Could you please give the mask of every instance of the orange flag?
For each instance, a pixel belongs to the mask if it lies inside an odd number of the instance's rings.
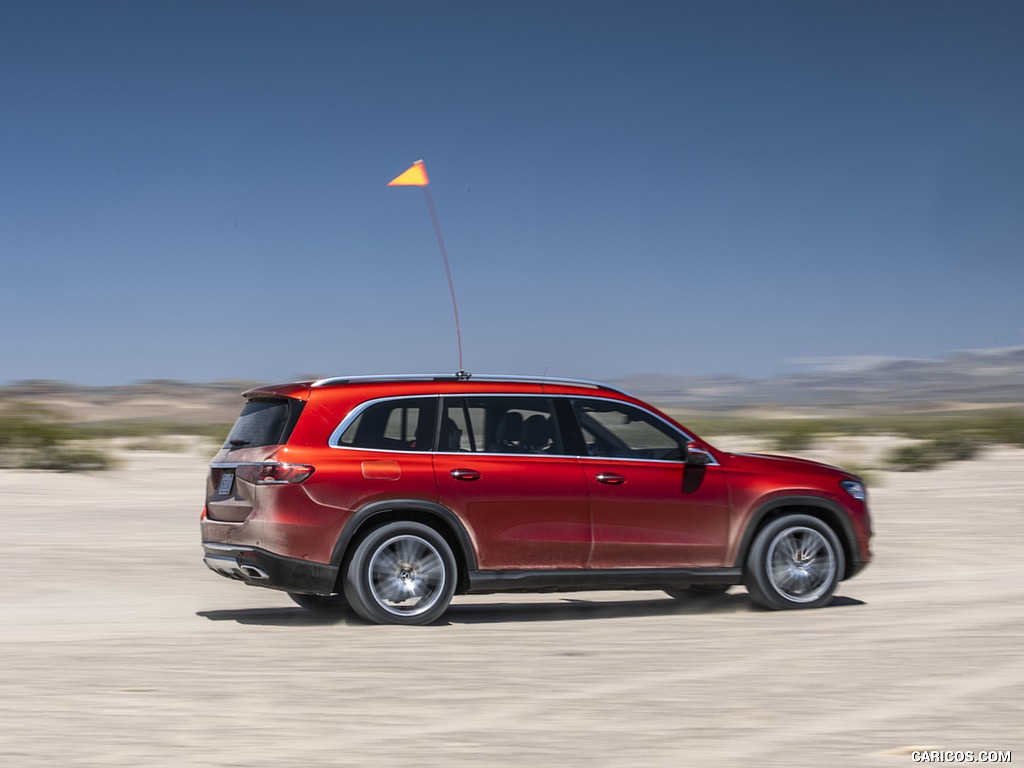
[[[389,182],[387,186],[428,186],[429,180],[424,164],[422,160],[418,160],[409,168],[401,174]]]

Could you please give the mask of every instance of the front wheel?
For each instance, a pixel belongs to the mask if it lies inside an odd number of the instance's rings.
[[[819,519],[806,515],[793,514],[773,520],[758,533],[748,555],[744,582],[753,601],[764,607],[777,610],[821,607],[829,603],[845,568],[843,549],[834,531]]]
[[[446,611],[455,591],[457,572],[456,562],[450,546],[438,532],[428,526],[411,522],[392,522],[372,531],[361,540],[348,563],[345,582],[345,595],[350,605],[362,618],[374,623],[416,625],[428,624],[436,620]]]

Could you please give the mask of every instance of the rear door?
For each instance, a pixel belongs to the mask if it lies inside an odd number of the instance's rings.
[[[472,395],[464,397],[443,397],[439,443],[434,463],[441,503],[456,511],[465,523],[476,546],[479,567],[483,570],[553,569],[583,569],[590,555],[592,534],[587,484],[576,457],[566,455],[552,399],[546,396]]]

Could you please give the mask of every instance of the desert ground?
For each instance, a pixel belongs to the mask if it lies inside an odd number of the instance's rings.
[[[871,492],[876,531],[874,564],[842,586],[832,605],[819,610],[776,613],[755,609],[740,586],[718,598],[679,603],[659,593],[618,592],[458,598],[441,624],[416,628],[369,626],[348,618],[333,621],[307,614],[282,594],[229,581],[205,569],[197,532],[210,444],[175,450],[123,452],[116,470],[82,475],[21,471],[0,471],[0,645],[0,764],[20,768],[39,766],[541,766],[896,766],[913,764],[913,749],[1011,751],[1015,762],[1024,762],[1024,449],[988,448],[979,459],[917,474],[875,472]],[[812,453],[814,458],[858,458],[873,446],[846,442]]]

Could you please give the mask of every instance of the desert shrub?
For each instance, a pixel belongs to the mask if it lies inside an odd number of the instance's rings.
[[[60,446],[44,453],[36,453],[27,457],[22,466],[28,469],[37,469],[66,472],[97,471],[111,469],[117,465],[116,461],[108,454],[98,450],[84,447],[74,447]]]
[[[981,446],[977,440],[969,436],[953,434],[939,439],[933,439],[896,448],[891,451],[888,457],[888,466],[898,471],[920,471],[933,469],[948,462],[970,460],[976,456]]]
[[[976,457],[982,445],[978,439],[968,435],[958,435],[951,441],[943,441],[946,443],[944,451],[948,461],[963,461],[970,460]]]
[[[44,419],[46,417],[30,416],[25,417],[5,415],[0,417],[0,449],[35,449],[55,446],[62,442],[74,438],[74,433],[65,425]]]
[[[790,452],[802,451],[811,448],[815,440],[821,432],[821,426],[815,421],[785,421],[776,424],[771,434],[773,446],[775,450]]]
[[[17,407],[0,412],[0,468],[20,468],[68,471],[89,471],[109,468],[114,465],[112,459],[100,451],[76,444],[82,435],[73,426],[60,421],[51,413],[43,409],[31,407]]]
[[[1010,412],[990,415],[980,430],[987,439],[994,442],[1024,447],[1024,413],[1018,412]]]
[[[935,447],[935,443],[929,441],[925,442],[901,446],[892,450],[888,456],[887,463],[893,470],[910,472],[934,469],[943,463],[943,459]]]

